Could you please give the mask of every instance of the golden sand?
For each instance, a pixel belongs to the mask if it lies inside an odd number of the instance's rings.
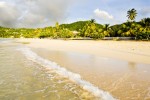
[[[99,88],[109,92],[115,97],[122,100],[144,100],[142,99],[149,100],[150,98],[150,77],[149,79],[150,73],[150,42],[146,42],[126,41],[99,41],[77,40],[68,41],[60,40],[37,39],[22,39],[16,41],[23,42],[30,42],[30,44],[25,44],[28,46],[34,51],[38,53],[41,56],[45,58],[55,62],[69,70],[75,73],[76,73],[80,74],[83,78],[84,79],[94,84],[94,85],[99,87]]]

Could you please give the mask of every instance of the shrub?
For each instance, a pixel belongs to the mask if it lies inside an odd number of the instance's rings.
[[[140,32],[142,33],[137,33],[135,38],[137,39],[135,40],[150,40],[150,32]]]
[[[63,38],[70,38],[74,36],[73,32],[67,29],[63,29],[58,33],[58,37]]]
[[[106,36],[102,33],[96,32],[92,33],[91,32],[90,38],[97,39],[101,39],[105,37]]]

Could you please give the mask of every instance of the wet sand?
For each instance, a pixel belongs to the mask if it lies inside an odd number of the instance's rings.
[[[115,97],[122,100],[144,100],[142,99],[149,100],[150,98],[150,77],[149,79],[150,73],[150,43],[148,42],[142,42],[120,41],[74,41],[52,40],[47,40],[31,39],[27,39],[25,40],[18,40],[21,42],[29,42],[31,43],[26,45],[33,49],[32,50],[36,52],[41,56],[52,61],[56,62],[61,66],[62,66],[71,71],[77,73],[81,75],[83,79],[87,80],[92,83],[96,86],[100,87],[99,88],[109,92]]]

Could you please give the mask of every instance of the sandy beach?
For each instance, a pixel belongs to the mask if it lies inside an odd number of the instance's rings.
[[[100,41],[82,40],[71,40],[73,41],[65,40],[57,40],[39,39],[22,39],[17,41],[22,42],[29,42],[28,46],[30,47],[37,48],[44,48],[49,50],[58,51],[75,52],[77,52],[87,54],[91,54],[93,55],[106,57],[120,59],[133,62],[142,63],[150,64],[150,42],[145,42],[127,41]]]
[[[39,39],[18,39],[17,42],[23,43],[33,50],[35,52],[44,58],[48,59],[55,62],[61,66],[66,68],[68,70],[72,71],[72,72],[80,74],[83,79],[88,81],[101,89],[107,91],[111,94],[118,99],[125,100],[141,100],[145,99],[146,100],[150,99],[150,77],[149,79],[150,71],[150,42],[130,41],[105,41],[83,40],[61,40]]]

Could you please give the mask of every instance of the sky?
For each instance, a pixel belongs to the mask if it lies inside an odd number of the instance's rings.
[[[136,21],[140,21],[143,17],[144,18],[150,17],[150,0],[0,0],[0,26],[9,27],[22,28],[20,27],[31,28],[44,27],[51,26],[55,25],[56,22],[63,23],[71,23],[76,21],[85,20],[95,19],[97,23],[104,24],[111,24],[109,25],[119,24],[127,21],[127,11],[130,9],[134,8],[136,9],[138,14],[137,13]]]

